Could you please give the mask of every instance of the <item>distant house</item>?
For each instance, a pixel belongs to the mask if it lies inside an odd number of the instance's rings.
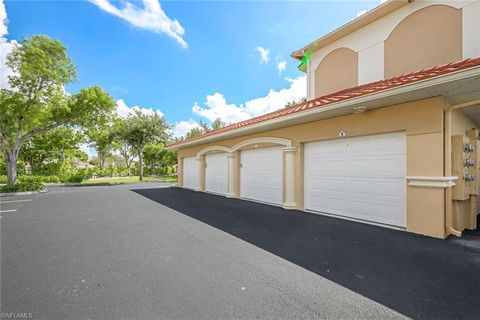
[[[450,234],[460,235],[463,230],[477,228],[479,175],[480,85],[480,1],[426,1],[398,0],[384,3],[293,53],[292,57],[299,60],[308,80],[308,101],[248,120],[237,123],[173,144],[168,148],[178,150],[178,179],[180,187],[267,203],[289,209],[295,209],[443,238]]]
[[[77,169],[81,169],[96,168],[96,166],[89,163],[88,162],[84,162],[80,160],[76,159],[74,159],[74,161],[72,163],[73,168]]]

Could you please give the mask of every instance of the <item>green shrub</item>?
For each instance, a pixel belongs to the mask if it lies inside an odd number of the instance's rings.
[[[61,182],[66,183],[81,183],[85,178],[85,176],[83,172],[82,171],[78,171],[69,175],[65,175],[61,177]]]
[[[28,175],[21,175],[23,176],[18,176],[17,179],[20,182],[32,182],[51,183],[58,183],[60,182],[60,178],[58,176],[54,175],[39,175],[41,176],[35,175],[26,176]]]
[[[44,190],[44,185],[40,182],[20,182],[13,185],[9,185],[1,186],[0,189],[0,193],[21,192]]]
[[[60,175],[65,173],[70,169],[70,165],[68,164],[56,163],[46,163],[48,164],[43,164],[35,166],[32,169],[32,173],[35,175],[47,176],[56,175]]]
[[[6,184],[7,182],[7,176],[5,175],[0,175],[0,184]]]

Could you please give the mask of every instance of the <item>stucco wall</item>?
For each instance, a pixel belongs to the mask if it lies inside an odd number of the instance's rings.
[[[462,60],[462,11],[445,5],[434,5],[422,9],[410,15],[397,25],[385,42],[385,64],[384,69],[386,78],[451,62]]]
[[[358,54],[358,83],[362,84],[379,80],[391,75],[413,68],[419,70],[418,66],[430,63],[430,66],[467,58],[480,56],[480,0],[453,1],[449,0],[443,0],[421,1],[417,0],[410,3],[373,22],[322,47],[313,48],[314,52],[307,73],[308,84],[307,95],[308,99],[313,99],[316,94],[315,90],[316,84],[315,71],[324,58],[338,48],[349,48]],[[394,41],[390,38],[390,49],[385,48],[387,40],[398,25],[411,19],[413,22],[412,26],[413,32],[405,37],[401,33],[393,36],[401,39]],[[433,50],[421,51],[428,45],[440,48],[430,56]],[[396,52],[394,47],[404,42],[407,46]],[[426,9],[423,13],[423,19],[417,19],[414,15]],[[439,10],[435,9],[429,14],[429,7],[444,7]],[[449,8],[455,14],[446,14],[437,11],[448,11]],[[387,67],[390,63],[390,59],[395,61],[391,67]],[[424,35],[428,29],[429,33],[425,39]],[[415,62],[419,53],[419,63]],[[393,50],[393,55],[386,51]],[[424,56],[422,52],[429,52]],[[417,20],[421,20],[419,25]]]
[[[358,58],[357,53],[347,48],[340,48],[333,51],[325,57],[315,71],[315,97],[317,97],[347,88],[358,86]]]
[[[362,114],[354,114],[263,132],[192,147],[179,150],[179,158],[195,155],[205,147],[217,145],[229,148],[245,140],[258,137],[278,137],[292,140],[294,146],[298,147],[296,158],[296,178],[295,189],[296,199],[299,209],[303,209],[303,190],[304,180],[303,157],[303,144],[307,142],[338,138],[339,131],[344,130],[348,136],[359,136],[391,132],[405,131],[407,136],[407,175],[430,176],[443,176],[443,111],[444,103],[442,97],[437,97],[368,111]],[[407,230],[436,237],[444,237],[444,194],[443,189],[435,189],[407,187]],[[237,156],[237,196],[239,189],[239,152]],[[182,180],[180,171],[179,180],[180,185]]]
[[[465,131],[470,129],[475,128],[480,130],[480,127],[474,123],[472,119],[471,119],[461,110],[457,110],[452,113],[451,125],[452,127],[452,135],[461,135],[465,134]]]

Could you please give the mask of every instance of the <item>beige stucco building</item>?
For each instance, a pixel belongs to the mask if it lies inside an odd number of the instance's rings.
[[[178,151],[178,183],[180,187],[267,203],[290,209],[295,209],[443,238],[450,234],[460,236],[463,230],[477,228],[480,151],[480,1],[400,1],[388,1],[293,53],[292,57],[306,62],[307,88],[307,102],[225,127],[169,146]]]

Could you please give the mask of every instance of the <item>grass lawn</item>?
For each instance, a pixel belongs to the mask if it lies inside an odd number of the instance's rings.
[[[104,183],[113,184],[139,183],[139,176],[131,176],[129,177],[111,177],[99,178],[84,180],[81,184],[106,184]],[[177,182],[177,176],[144,176],[144,182]]]

